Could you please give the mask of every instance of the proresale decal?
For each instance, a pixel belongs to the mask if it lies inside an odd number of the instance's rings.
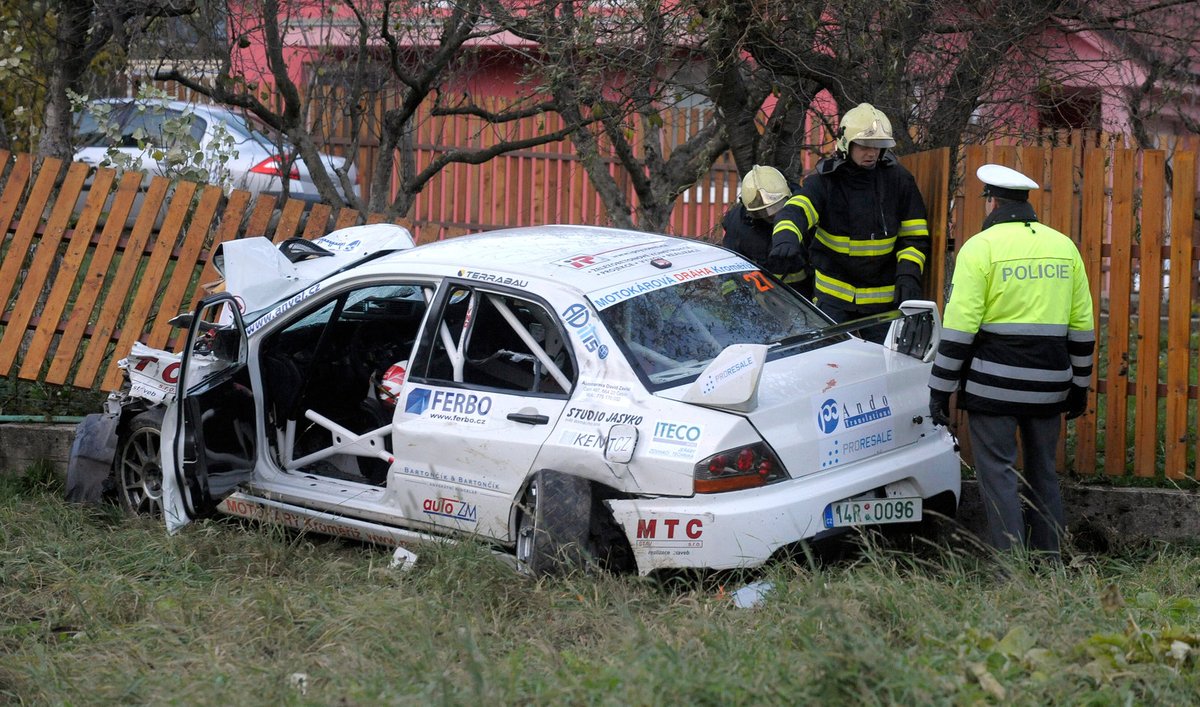
[[[821,468],[827,468],[870,457],[893,448],[895,444],[894,419],[886,388],[881,383],[873,382],[833,389],[826,397],[818,396],[813,399],[813,412],[816,425],[821,434],[818,438],[819,455]]]

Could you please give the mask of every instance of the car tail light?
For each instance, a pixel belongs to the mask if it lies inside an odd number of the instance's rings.
[[[279,177],[284,176],[282,168],[284,161],[280,156],[273,156],[264,160],[253,167],[249,171],[253,173],[262,174]],[[287,177],[292,180],[299,180],[299,169],[293,161]]]
[[[694,489],[696,493],[715,493],[759,487],[789,478],[786,472],[774,454],[766,444],[761,442],[724,451],[713,455],[699,462],[694,468]]]

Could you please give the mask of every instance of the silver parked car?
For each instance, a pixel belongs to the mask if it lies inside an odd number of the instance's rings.
[[[224,164],[230,173],[232,187],[258,194],[276,195],[282,193],[284,178],[288,180],[289,197],[313,201],[321,201],[307,164],[301,158],[291,159],[288,146],[281,152],[278,142],[254,126],[243,116],[224,107],[173,101],[122,99],[103,99],[93,102],[76,116],[76,141],[80,146],[73,159],[93,165],[104,165],[112,148],[131,157],[147,174],[164,175],[163,149],[169,149],[176,133],[170,129],[171,121],[182,121],[203,152],[218,137],[218,126],[223,127],[232,139],[230,159]],[[338,176],[338,170],[346,170],[347,176],[357,195],[357,172],[353,164],[347,165],[344,157],[322,154],[321,159],[341,195],[346,195]],[[119,144],[112,145],[112,132],[105,129],[109,120],[119,129]],[[97,117],[99,104],[110,106],[107,119]]]

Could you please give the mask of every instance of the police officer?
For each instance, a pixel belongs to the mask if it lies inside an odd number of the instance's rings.
[[[815,303],[838,323],[892,309],[904,300],[922,298],[922,276],[930,247],[925,205],[912,175],[886,150],[895,145],[889,119],[870,104],[863,103],[848,111],[841,120],[835,155],[822,159],[777,217],[769,256],[773,272],[807,257],[814,271]],[[882,341],[887,332],[885,326],[862,332],[866,338]]]
[[[723,246],[737,252],[764,269],[768,269],[768,260],[775,217],[796,189],[778,169],[769,166],[754,165],[741,181],[738,203],[725,214],[722,223],[724,231]],[[784,265],[784,269],[775,271],[779,278],[806,296],[812,296],[811,279],[807,275],[804,258],[798,258]]]
[[[1086,406],[1095,340],[1091,294],[1081,256],[1070,238],[1038,222],[1027,193],[1039,185],[1018,171],[990,163],[977,170],[990,208],[983,231],[968,240],[958,253],[939,346],[930,381],[930,412],[935,424],[948,424],[950,395],[958,389],[958,409],[967,410],[970,438],[987,519],[989,543],[999,551],[1024,546],[1057,561],[1064,517],[1055,464],[1062,412],[1071,420],[1083,413]],[[1024,475],[1015,470],[1018,431],[1023,445]]]

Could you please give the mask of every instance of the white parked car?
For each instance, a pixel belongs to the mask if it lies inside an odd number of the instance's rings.
[[[391,546],[422,538],[476,537],[514,552],[520,565],[537,574],[588,563],[644,573],[661,568],[754,567],[802,542],[863,524],[916,523],[935,511],[953,515],[960,490],[960,466],[952,437],[927,418],[927,379],[941,324],[933,302],[905,302],[883,346],[859,339],[750,262],[718,246],[668,236],[593,227],[544,226],[492,232],[413,247],[408,231],[389,224],[342,229],[316,241],[274,245],[260,237],[225,243],[218,254],[227,292],[208,296],[193,314],[183,355],[139,349],[126,362],[134,386],[81,426],[69,486],[76,499],[96,495],[110,467],[102,449],[110,449],[116,493],[130,510],[162,512],[170,530],[214,511]]]
[[[167,127],[170,120],[189,122],[188,132],[202,151],[214,142],[218,126],[222,126],[232,139],[230,149],[234,153],[225,165],[229,172],[232,187],[258,194],[277,195],[282,193],[284,177],[288,180],[289,197],[311,201],[321,201],[307,164],[301,159],[290,159],[290,155],[281,153],[275,141],[251,124],[243,115],[220,106],[172,101],[141,101],[134,99],[103,99],[93,102],[76,116],[76,141],[80,146],[73,159],[93,165],[104,164],[112,147],[131,157],[147,174],[164,175],[164,163],[159,152],[172,146],[173,131]],[[357,170],[342,157],[322,153],[321,158],[340,195],[346,195],[336,172],[344,168],[351,184],[357,185]],[[107,121],[113,122],[119,133],[119,144],[111,145],[112,139],[92,108],[100,104],[111,106]]]

